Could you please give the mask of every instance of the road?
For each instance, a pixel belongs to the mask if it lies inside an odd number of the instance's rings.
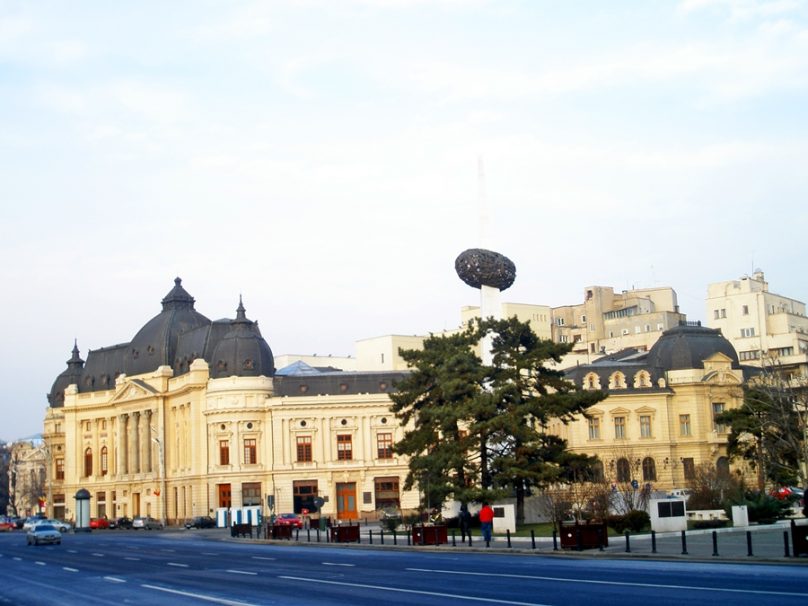
[[[27,546],[22,532],[0,533],[0,604],[31,605],[157,604],[298,605],[303,604],[406,605],[484,604],[621,605],[629,603],[680,604],[804,604],[808,598],[808,566],[797,564],[750,564],[555,557],[544,555],[362,548],[330,545],[270,544],[228,540],[224,532],[194,532],[97,531],[90,534],[65,534],[61,546]]]

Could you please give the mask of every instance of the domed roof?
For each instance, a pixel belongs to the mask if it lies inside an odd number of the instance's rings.
[[[181,285],[181,279],[177,277],[173,288],[162,301],[162,311],[143,326],[130,343],[124,372],[128,375],[135,375],[153,371],[163,365],[173,366],[179,335],[202,326],[207,326],[211,321],[194,309],[194,299]]]
[[[722,353],[732,360],[732,368],[740,368],[737,354],[731,343],[723,337],[719,329],[712,329],[700,326],[683,325],[672,328],[664,332],[657,342],[653,345],[648,354],[647,361],[647,366],[668,370],[675,370],[704,368],[704,360],[717,353]]]
[[[79,384],[79,379],[81,375],[84,363],[79,354],[79,350],[75,341],[72,356],[67,362],[67,369],[62,372],[55,380],[47,397],[50,406],[55,408],[64,406],[64,392],[67,387],[72,384]]]
[[[275,375],[274,357],[269,346],[262,336],[256,322],[247,319],[245,309],[240,297],[236,318],[230,322],[231,328],[214,347],[209,359],[211,378],[220,378],[232,376],[263,376],[270,377]]]

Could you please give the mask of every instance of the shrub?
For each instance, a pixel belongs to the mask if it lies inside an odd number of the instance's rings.
[[[622,515],[612,515],[607,518],[607,525],[619,533],[623,533],[627,530],[634,532],[639,532],[650,526],[650,517],[647,512],[639,510],[632,510],[627,513]]]
[[[761,492],[747,492],[744,496],[743,501],[731,503],[730,505],[746,505],[749,519],[750,522],[767,523],[771,523],[775,520],[784,518],[791,512],[791,504],[786,500],[780,500]],[[728,509],[732,509],[729,505]]]

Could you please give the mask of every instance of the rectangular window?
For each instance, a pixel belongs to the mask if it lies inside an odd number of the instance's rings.
[[[219,465],[230,465],[229,454],[229,441],[225,440],[219,440]]]
[[[589,432],[589,440],[595,440],[600,439],[600,417],[588,418]]]
[[[739,356],[740,360],[744,361],[755,360],[760,358],[760,350],[750,350],[748,351],[743,351],[739,352]]]
[[[559,326],[564,326],[565,323],[564,318],[560,317],[556,318],[556,324]]]
[[[258,506],[262,505],[261,490],[261,482],[242,483],[242,504],[245,506]]]
[[[695,477],[695,466],[693,458],[682,458],[684,476],[685,480],[693,480]]]
[[[293,509],[295,513],[302,514],[304,509],[311,513],[315,512],[317,508],[314,501],[318,494],[318,485],[316,480],[300,480],[298,481],[293,481]]]
[[[749,309],[748,305],[743,305],[742,308],[742,314],[745,315],[749,315]]]
[[[754,337],[755,335],[755,329],[756,328],[753,327],[749,328],[742,328],[741,331],[741,337],[743,338]]]
[[[568,342],[568,338],[567,335],[560,335],[559,340],[560,338],[560,343],[566,343]]]
[[[726,426],[715,421],[716,417],[725,411],[725,403],[713,402],[712,406],[714,429],[717,433],[722,433],[726,432]]]
[[[55,462],[55,480],[64,480],[64,458],[57,458]]]
[[[399,478],[395,477],[378,477],[374,479],[375,497],[375,503],[376,509],[398,509],[400,503],[399,494]]]
[[[352,436],[348,434],[337,434],[337,460],[344,461],[352,460]]]
[[[648,438],[652,437],[651,415],[640,415],[640,434],[642,438]]]
[[[244,439],[244,464],[249,465],[253,465],[257,463],[257,444],[256,439]]]
[[[714,319],[719,319],[720,316],[719,311],[717,308],[715,311],[714,309]]]
[[[302,435],[296,437],[297,449],[297,462],[312,462],[313,458],[312,451],[312,437],[308,435]]]
[[[380,459],[389,459],[393,458],[393,448],[392,433],[386,432],[388,433],[377,433],[377,457]]]
[[[727,309],[723,308],[721,310],[721,319],[726,318],[726,310]]]
[[[581,315],[581,324],[584,325],[586,324],[587,320],[586,315]]]
[[[683,414],[679,415],[680,435],[683,436],[691,436],[691,420],[689,414]]]
[[[107,475],[108,471],[108,450],[106,446],[101,448],[100,457],[100,467],[101,475]]]
[[[625,416],[618,416],[614,418],[614,423],[615,439],[625,439],[626,436],[625,431]]]

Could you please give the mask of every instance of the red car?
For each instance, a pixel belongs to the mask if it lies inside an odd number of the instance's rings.
[[[295,528],[303,528],[303,522],[301,518],[296,514],[292,513],[283,513],[275,517],[274,521],[274,525],[279,526],[291,526]]]
[[[91,529],[110,529],[110,524],[108,518],[91,518],[89,525]]]
[[[16,523],[9,518],[4,517],[0,517],[0,531],[8,531],[12,530],[16,528]]]

